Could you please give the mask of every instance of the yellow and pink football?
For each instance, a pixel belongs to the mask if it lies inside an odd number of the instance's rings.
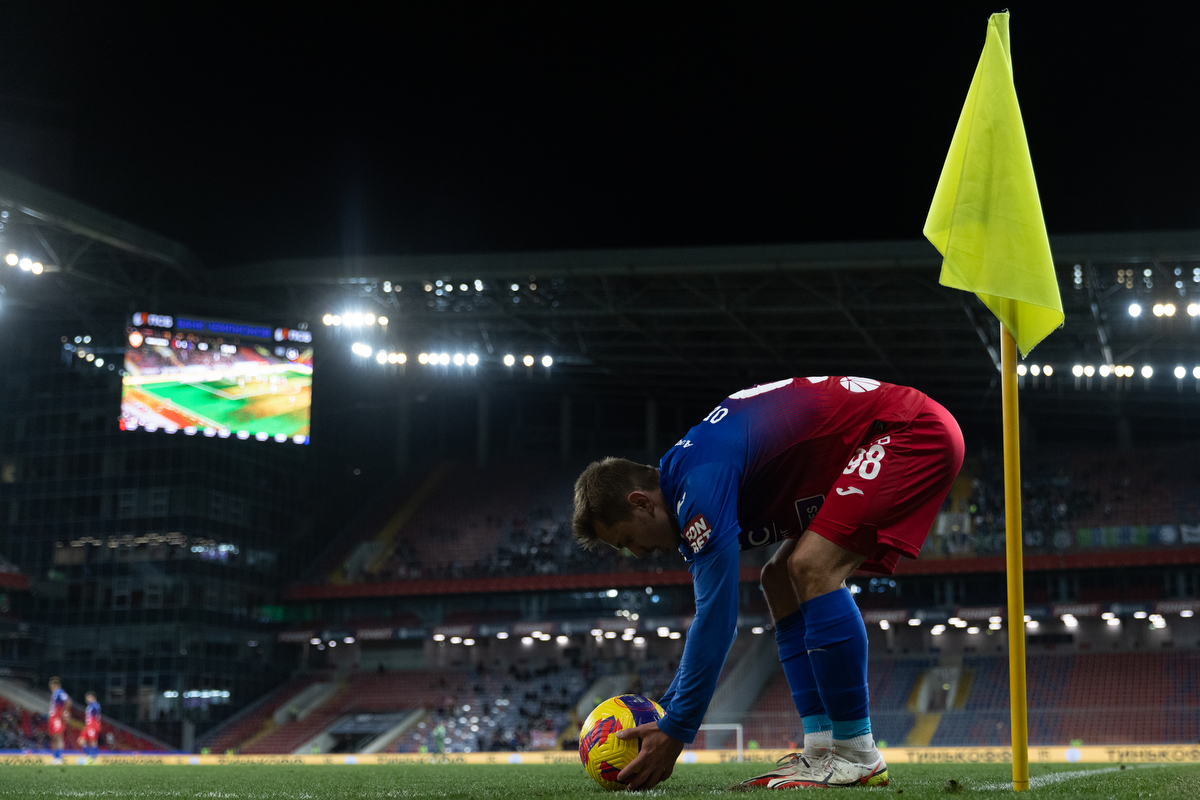
[[[606,789],[615,790],[626,788],[626,784],[617,780],[618,773],[636,757],[640,749],[641,739],[620,740],[615,736],[617,731],[634,728],[643,724],[656,721],[664,715],[664,710],[656,703],[641,695],[625,694],[610,699],[598,705],[583,723],[580,735],[580,758],[589,776]]]

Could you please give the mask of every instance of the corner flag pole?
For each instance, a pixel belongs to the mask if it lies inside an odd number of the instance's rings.
[[[940,284],[973,293],[1000,320],[1002,332],[1002,391],[1012,759],[1014,792],[1029,790],[1018,397],[1016,371],[1018,350],[1025,356],[1064,321],[1062,303],[1013,79],[1008,11],[989,16],[986,41],[938,183],[923,232],[943,257]]]
[[[1022,542],[1021,484],[1018,400],[1016,374],[1017,352],[1016,341],[1006,327],[1001,326],[1002,416],[1005,505],[1007,601],[1009,623],[1008,634],[1013,791],[1026,791],[1029,787],[1026,671]]]

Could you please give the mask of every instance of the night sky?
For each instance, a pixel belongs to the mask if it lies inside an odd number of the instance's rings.
[[[69,194],[184,243],[214,268],[275,257],[917,238],[982,45],[988,14],[1000,5],[961,2],[815,9],[815,5],[567,4],[526,9],[440,4],[437,11],[366,12],[337,4],[277,4],[249,12],[241,5],[153,6],[7,5],[0,28],[0,118],[53,126],[73,136]],[[1200,130],[1195,123],[1200,67],[1195,42],[1198,21],[1160,4],[1100,5],[1038,2],[1012,6],[1012,43],[1017,84],[1050,233],[1200,227]],[[20,169],[19,157],[0,153],[3,166]]]

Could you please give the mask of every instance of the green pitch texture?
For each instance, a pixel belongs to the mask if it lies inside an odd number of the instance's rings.
[[[214,766],[98,765],[90,766],[5,766],[0,775],[0,798],[237,798],[244,800],[264,798],[458,798],[473,800],[540,798],[598,798],[621,796],[601,789],[587,778],[581,766],[536,765],[522,766],[432,765],[367,766],[246,765]],[[1087,798],[1091,800],[1151,797],[1161,800],[1194,800],[1200,796],[1200,766],[1136,765],[1121,771],[1113,765],[1032,766],[1035,787],[1027,796],[1041,798]],[[954,797],[1013,797],[1005,783],[1012,776],[1008,766],[898,765],[891,770],[892,783],[885,788],[840,790],[850,794],[911,800]],[[638,796],[670,798],[773,797],[779,793],[763,789],[734,793],[727,791],[733,783],[762,771],[761,765],[678,765],[672,778],[656,789]],[[1054,773],[1077,773],[1087,771],[1092,773],[1036,787]],[[802,796],[797,789],[783,796]]]
[[[261,431],[274,435],[280,433],[290,436],[308,432],[309,421],[311,376],[302,373],[286,372],[289,390],[300,390],[295,393],[274,394],[265,393],[243,398],[235,398],[242,390],[235,384],[231,385],[223,382],[189,383],[176,382],[144,384],[137,388],[147,395],[160,397],[183,409],[231,430],[249,430],[252,434]],[[217,393],[234,394],[234,397],[224,397]],[[295,404],[288,403],[288,398],[295,398]]]

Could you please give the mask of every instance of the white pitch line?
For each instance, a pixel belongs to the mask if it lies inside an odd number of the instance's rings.
[[[1123,766],[1115,766],[1098,769],[1051,773],[1030,777],[1030,789],[1063,782],[1077,778],[1108,773],[1117,772],[1128,768]],[[1000,783],[985,784],[977,788],[983,790],[991,790],[1012,789],[1012,780]],[[1170,764],[1141,764],[1136,767],[1142,769],[1149,767],[1171,766]]]

